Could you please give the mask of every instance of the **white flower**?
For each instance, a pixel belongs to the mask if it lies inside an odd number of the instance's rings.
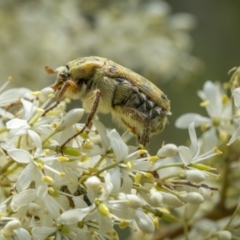
[[[237,126],[236,130],[235,130],[230,139],[228,143],[226,144],[229,146],[235,141],[236,141],[240,134],[240,120],[238,117],[237,119],[236,117],[235,122]]]
[[[199,204],[203,203],[204,199],[202,195],[196,192],[182,192],[184,193],[180,193],[179,195],[182,200],[188,203],[195,204]]]
[[[16,103],[21,99],[19,98],[24,98],[33,99],[33,96],[31,96],[31,92],[29,89],[23,88],[10,89],[3,92],[3,91],[9,83],[11,81],[7,81],[0,89],[0,116],[3,116],[7,118],[11,119],[14,117],[13,114],[12,114],[1,107],[6,107],[10,104],[12,103]]]
[[[205,174],[201,171],[196,169],[194,170],[186,170],[186,179],[189,181],[199,183],[203,181],[204,181],[205,177]]]
[[[230,135],[232,132],[231,119],[232,121],[232,112],[231,103],[224,94],[222,90],[219,85],[220,84],[215,84],[211,81],[207,81],[203,87],[203,91],[199,91],[198,93],[201,99],[204,101],[202,105],[205,106],[209,117],[205,117],[198,114],[192,113],[185,114],[179,117],[175,123],[176,127],[181,128],[187,128],[190,123],[194,122],[196,127],[200,126],[204,129],[210,128],[204,134],[203,139],[204,148],[208,150],[212,148],[217,145],[218,141],[218,133],[224,133]]]
[[[216,235],[219,240],[231,240],[232,239],[232,235],[231,232],[224,230],[223,231],[219,231]]]
[[[158,150],[157,155],[158,156],[162,158],[171,157],[175,156],[177,154],[178,150],[177,146],[174,144],[167,144],[165,145],[161,148]]]
[[[22,136],[27,135],[33,142],[38,150],[41,151],[42,147],[42,142],[40,136],[36,133],[37,129],[31,126],[32,125],[31,121],[34,115],[37,114],[40,118],[40,113],[34,103],[31,102],[23,99],[21,99],[21,101],[23,105],[23,110],[21,118],[15,118],[11,120],[6,123],[6,127],[10,130],[9,133],[10,137],[17,136]]]
[[[184,146],[179,146],[178,149],[179,154],[182,160],[186,166],[190,164],[191,163],[195,163],[209,158],[217,154],[217,153],[212,150],[201,155],[200,154],[200,147],[199,147],[194,126],[194,122],[189,125],[189,134],[191,142],[191,144],[189,148]]]

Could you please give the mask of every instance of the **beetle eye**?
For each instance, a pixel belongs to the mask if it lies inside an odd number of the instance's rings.
[[[63,79],[61,80],[67,80],[68,76],[69,78],[69,73],[67,71],[64,71],[58,75]]]

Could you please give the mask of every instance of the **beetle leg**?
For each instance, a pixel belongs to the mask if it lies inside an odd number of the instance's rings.
[[[59,149],[62,154],[64,152],[62,151],[65,145],[73,139],[77,137],[78,135],[82,134],[85,130],[85,129],[90,127],[92,123],[92,121],[96,112],[100,101],[101,91],[98,89],[94,91],[95,95],[94,101],[89,114],[86,122],[84,126],[81,130],[81,131],[75,134],[64,142],[60,147],[60,149]]]
[[[67,90],[71,84],[69,81],[66,81],[62,87],[61,88],[58,94],[57,99],[55,104],[47,109],[46,109],[42,115],[43,116],[45,116],[48,112],[57,107],[64,95]]]
[[[148,120],[147,119],[144,125],[143,132],[141,135],[138,135],[138,143],[143,146],[144,149],[149,142],[150,128],[150,121]]]

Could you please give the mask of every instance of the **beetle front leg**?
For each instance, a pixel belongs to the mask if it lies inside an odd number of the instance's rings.
[[[71,84],[69,81],[66,81],[60,90],[57,97],[56,103],[52,106],[45,110],[43,114],[41,115],[44,116],[50,111],[58,106],[64,95]],[[54,90],[54,85],[52,87]]]
[[[150,129],[150,121],[147,119],[144,125],[143,132],[142,134],[137,136],[138,140],[138,143],[143,146],[140,146],[144,148],[145,148],[148,143],[149,143]]]
[[[88,128],[90,126],[95,115],[99,104],[101,95],[101,91],[98,89],[94,91],[95,97],[94,96],[94,101],[89,114],[86,122],[84,126],[81,130],[81,131],[75,134],[64,142],[60,147],[59,150],[63,155],[63,149],[67,143],[69,143],[72,139],[76,138],[76,137],[84,132],[86,128]]]

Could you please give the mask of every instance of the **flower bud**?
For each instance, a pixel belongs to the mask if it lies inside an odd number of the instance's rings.
[[[187,170],[186,173],[186,179],[189,181],[193,182],[198,183],[202,182],[205,178],[205,177],[204,173],[198,170]]]
[[[150,199],[152,206],[157,207],[163,206],[162,205],[163,201],[163,197],[161,193],[157,191],[153,190],[151,190],[150,193],[151,193],[150,195]]]
[[[42,102],[44,102],[48,100],[49,96],[49,95],[54,93],[54,91],[51,87],[47,87],[43,89],[42,89],[39,96],[39,100]]]
[[[232,239],[232,235],[231,232],[224,230],[223,231],[219,231],[216,236],[218,236],[216,237],[220,240],[231,240]]]
[[[155,227],[153,221],[149,215],[145,214],[142,210],[138,209],[137,211],[136,209],[135,215],[136,213],[135,218],[135,220],[137,224],[141,231],[145,232],[146,233],[150,233],[148,234],[154,233],[155,229]]]
[[[142,207],[143,205],[144,204],[142,199],[136,195],[131,194],[127,194],[126,196],[128,200],[128,203],[129,207],[136,209]]]
[[[5,225],[5,226],[2,231],[3,235],[6,237],[14,235],[14,230],[21,227],[21,224],[19,220],[15,219],[10,221]]]
[[[188,193],[186,192],[182,192],[184,193],[180,193],[180,195],[179,195],[183,201],[193,204],[201,204],[204,200],[203,196],[200,194],[196,192],[192,192]]]
[[[176,207],[174,208],[180,207],[184,205],[184,204],[185,203],[180,200],[174,195],[169,193],[161,192],[163,199],[163,203],[171,207]]]
[[[177,146],[174,144],[169,144],[165,145],[161,148],[158,150],[157,155],[158,157],[163,158],[175,156],[177,154],[178,150]]]
[[[84,182],[87,188],[93,190],[98,190],[98,189],[101,184],[101,182],[99,178],[95,176],[92,176],[90,177]]]
[[[71,110],[66,114],[62,120],[62,121],[57,128],[56,131],[62,131],[70,127],[80,121],[81,117],[82,118],[84,114],[84,109],[73,109]]]

